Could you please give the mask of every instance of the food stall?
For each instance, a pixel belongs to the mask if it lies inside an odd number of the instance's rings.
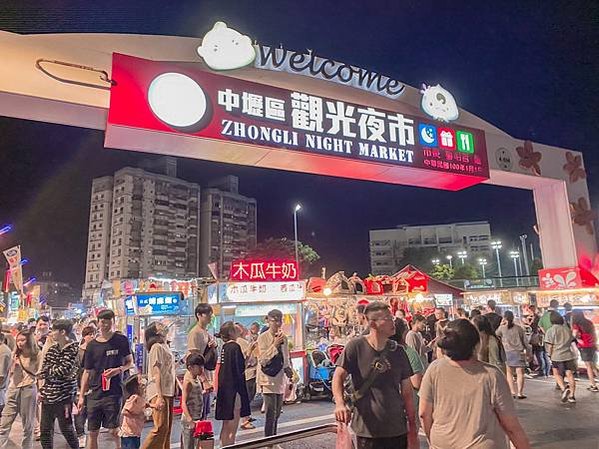
[[[515,289],[494,289],[490,290],[484,289],[468,291],[462,293],[463,297],[463,304],[465,309],[469,311],[479,307],[486,307],[488,301],[493,300],[497,305],[496,309],[497,313],[503,316],[503,313],[508,310],[512,311],[517,319],[521,318],[525,312],[524,307],[532,303],[534,296],[531,291],[521,288]]]
[[[254,321],[262,327],[267,324],[265,318],[270,310],[277,309],[283,313],[283,332],[289,337],[291,361],[303,384],[306,369],[302,321],[303,311],[303,301],[305,297],[305,281],[299,279],[299,271],[295,261],[285,260],[247,260],[243,259],[232,263],[228,282],[215,282],[206,288],[206,302],[214,307],[215,316],[214,329],[218,330],[221,324],[227,321],[239,322],[248,328]]]
[[[355,273],[349,278],[342,272],[337,273],[327,280],[315,278],[311,278],[308,285],[304,310],[305,343],[307,348],[322,348],[329,344],[344,344],[351,338],[361,333],[356,308],[358,304],[367,304],[373,301],[382,301],[389,305],[393,314],[399,309],[404,310],[408,318],[417,313],[425,315],[432,313],[435,307],[444,307],[450,314],[457,306],[462,290],[435,279],[410,264],[391,276],[386,275],[372,276],[362,280]]]
[[[591,271],[581,267],[572,267],[574,268],[556,269],[545,269],[539,271],[539,289],[532,291],[536,296],[537,306],[541,308],[548,308],[551,300],[556,300],[560,303],[558,310],[561,314],[565,314],[564,304],[570,303],[574,310],[582,310],[586,318],[592,321],[595,327],[596,335],[599,335],[599,280]],[[584,368],[584,363],[579,359],[579,367]]]

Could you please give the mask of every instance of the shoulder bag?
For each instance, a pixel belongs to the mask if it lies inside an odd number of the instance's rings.
[[[344,385],[344,401],[349,408],[353,409],[359,400],[363,398],[371,387],[381,372],[379,368],[381,361],[385,359],[388,353],[396,350],[398,345],[395,341],[389,340],[388,341],[379,357],[372,362],[370,372],[361,387],[356,392],[353,384],[353,380],[349,376]]]

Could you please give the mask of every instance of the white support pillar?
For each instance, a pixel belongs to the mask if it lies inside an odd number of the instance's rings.
[[[540,236],[540,244],[545,268],[573,267],[577,265],[577,255],[566,185],[565,181],[545,182],[534,187],[533,192]]]

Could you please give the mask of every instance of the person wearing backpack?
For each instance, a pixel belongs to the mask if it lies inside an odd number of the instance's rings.
[[[203,395],[204,407],[203,415],[206,419],[210,414],[212,400],[210,392],[213,381],[218,357],[217,354],[217,343],[215,338],[209,334],[208,329],[213,317],[213,310],[210,305],[201,303],[196,306],[195,310],[195,314],[197,321],[196,325],[192,328],[188,335],[188,356],[193,349],[203,355],[205,363],[204,366],[204,373],[206,380],[204,387],[207,392]]]
[[[286,385],[284,377],[292,378],[288,340],[281,328],[283,323],[283,315],[280,310],[272,309],[267,316],[268,330],[258,337],[258,384],[263,395],[265,406],[265,437],[276,435],[278,422],[281,412]]]

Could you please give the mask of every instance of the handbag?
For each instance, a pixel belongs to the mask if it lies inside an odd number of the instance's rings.
[[[370,389],[378,376],[381,372],[380,367],[381,361],[385,359],[388,353],[396,350],[398,345],[395,341],[389,340],[378,358],[373,361],[370,372],[369,372],[368,376],[360,388],[356,392],[354,388],[353,380],[348,377],[344,385],[344,401],[349,408],[354,408],[358,401],[362,399]]]
[[[284,360],[282,352],[279,347],[277,354],[264,365],[261,365],[262,371],[264,374],[270,377],[275,377],[280,373],[283,368]]]
[[[209,342],[206,346],[203,355],[205,361],[204,368],[209,371],[214,371],[216,368],[217,362],[218,357],[216,347],[212,346]]]

